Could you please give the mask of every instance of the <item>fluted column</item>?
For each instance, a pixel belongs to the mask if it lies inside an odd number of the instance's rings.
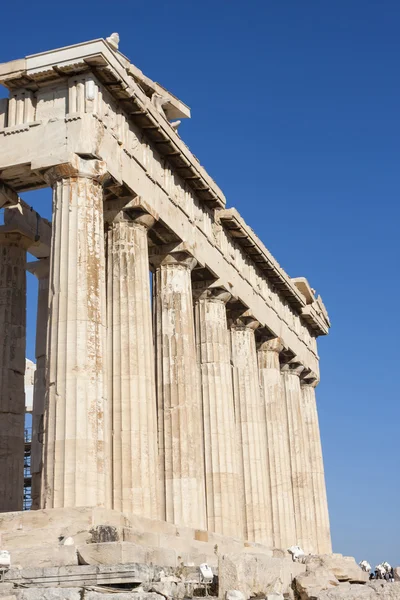
[[[193,306],[191,282],[191,270],[197,261],[185,253],[174,252],[167,255],[160,262],[155,275],[155,306],[156,354],[159,431],[159,440],[162,516],[168,521],[180,525],[205,529],[206,525],[202,420],[195,343]]]
[[[106,299],[102,179],[105,174],[104,163],[94,160],[85,160],[75,157],[74,164],[68,164],[50,169],[46,175],[53,188],[53,215],[49,291],[49,325],[47,355],[48,393],[45,406],[44,503],[45,508],[84,506],[110,506],[111,495],[110,472],[108,461],[109,449],[105,447],[106,432],[107,400],[105,375],[106,357]]]
[[[109,388],[112,406],[113,440],[113,508],[150,518],[159,518],[157,497],[158,475],[156,395],[154,361],[147,233],[155,220],[148,214],[131,219],[120,212],[107,229],[107,286],[108,318]]]
[[[232,296],[223,289],[215,288],[204,292],[197,301],[195,306],[198,353],[200,369],[203,410],[207,515],[207,530],[233,537],[242,537],[243,533],[239,497],[239,478],[236,442],[235,421],[230,353],[230,338],[227,323],[225,303]]]
[[[272,519],[269,476],[265,450],[266,442],[265,410],[262,403],[260,391],[255,338],[254,331],[260,324],[251,317],[241,317],[233,322],[231,330],[234,392],[238,450],[242,497],[241,499],[242,517],[245,539],[265,544],[270,548],[273,544]]]
[[[23,236],[17,233],[0,233],[0,328],[2,340],[0,346],[0,512],[18,511],[23,509],[24,467],[24,434],[25,400],[24,383],[26,335],[26,247]]]
[[[315,549],[320,554],[332,553],[328,507],[326,489],[319,425],[317,407],[315,395],[315,387],[318,382],[308,383],[306,381],[301,383],[302,403],[302,409],[304,417],[305,431],[308,442],[309,463],[312,485],[310,493],[313,501],[315,532],[316,538]]]
[[[305,438],[304,427],[304,416],[302,408],[302,397],[300,385],[300,375],[305,368],[296,362],[282,366],[282,377],[286,404],[288,427],[293,493],[296,534],[296,542],[307,553],[313,553],[317,550],[314,546],[313,521],[313,510],[310,504],[309,490],[312,486],[308,463],[308,445]]]
[[[279,355],[283,348],[282,341],[278,338],[267,340],[263,340],[258,347],[258,361],[262,396],[264,404],[266,419],[268,472],[270,476],[271,488],[271,498],[274,547],[285,550],[296,542],[296,535],[293,498],[287,417],[281,379]]]
[[[48,315],[49,279],[49,259],[42,259],[28,264],[26,268],[38,278],[38,296],[36,330],[36,345],[35,349],[36,363],[36,367],[34,379],[34,388],[32,418],[31,470],[32,483],[31,485],[32,509],[37,509],[41,508],[41,495],[42,473],[43,465],[42,461],[43,443],[43,429],[44,409],[46,390],[46,346]]]

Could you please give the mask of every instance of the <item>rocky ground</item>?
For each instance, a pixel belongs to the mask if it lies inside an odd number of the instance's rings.
[[[383,581],[369,581],[369,575],[362,571],[353,558],[336,555],[328,555],[324,556],[311,556],[306,558],[306,572],[294,578],[293,585],[294,599],[299,600],[390,600],[400,599],[400,580],[394,583]],[[400,574],[396,568],[396,578]]]
[[[396,600],[400,599],[400,582],[389,583],[380,581],[372,581],[364,585],[345,583],[341,583],[335,588],[323,591],[318,597],[319,600]]]
[[[400,600],[400,569],[396,570],[397,582],[369,581],[368,575],[360,569],[353,558],[336,554],[305,557],[304,563],[293,562],[287,557],[271,557],[264,554],[244,553],[219,555],[214,584],[208,587],[207,591],[210,596],[218,597],[222,600],[248,600],[252,598],[271,600]],[[181,600],[205,595],[205,587],[199,584],[197,567],[185,567],[165,569],[148,565],[116,565],[56,567],[49,569],[17,569],[6,574],[6,581],[0,584],[0,600]],[[92,584],[87,581],[103,581],[109,579],[106,585]],[[118,575],[119,584],[109,584]],[[130,583],[120,583],[129,575]]]

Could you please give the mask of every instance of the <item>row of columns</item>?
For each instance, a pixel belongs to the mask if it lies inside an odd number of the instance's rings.
[[[50,270],[40,269],[43,295],[39,290],[37,360],[39,369],[34,400],[33,478],[32,487],[34,507],[103,506],[265,544],[270,547],[286,548],[298,542],[307,551],[330,552],[329,525],[314,387],[300,383],[301,366],[295,362],[281,368],[279,357],[282,347],[280,339],[264,340],[257,347],[255,333],[260,323],[246,313],[227,316],[226,305],[231,295],[224,289],[206,286],[193,298],[191,272],[197,261],[187,252],[170,250],[153,255],[153,327],[152,323],[147,236],[154,220],[149,214],[130,218],[122,211],[114,213],[107,224],[104,245],[103,200],[102,182],[105,175],[104,163],[80,160],[74,165],[63,165],[47,172],[46,176],[53,189],[53,226]],[[43,339],[47,324],[47,381],[43,374]],[[44,314],[48,287],[48,320]],[[43,385],[48,392],[43,410]]]

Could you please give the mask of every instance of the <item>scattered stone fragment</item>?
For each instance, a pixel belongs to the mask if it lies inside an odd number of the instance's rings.
[[[400,600],[400,583],[374,582],[372,581],[364,585],[345,583],[341,583],[337,588],[323,591],[319,596],[318,600]]]
[[[315,571],[319,566],[333,573],[340,582],[345,581],[349,581],[352,583],[366,583],[369,579],[369,574],[362,570],[353,557],[345,557],[340,554],[333,554],[329,555],[311,555],[305,558],[305,563],[308,571]]]
[[[226,593],[226,600],[245,600],[243,593],[237,590],[228,590]]]
[[[330,589],[339,585],[339,582],[335,575],[330,571],[323,567],[317,567],[317,568],[297,576],[295,580],[295,586],[301,600],[308,600],[312,598],[318,598],[322,590]]]
[[[238,590],[243,594],[246,600],[253,596],[260,596],[264,597],[269,593],[276,592],[284,594],[289,592],[294,577],[306,572],[306,566],[302,564],[293,562],[290,558],[284,559],[270,557],[263,554],[231,554],[220,556],[218,566],[219,592],[219,598],[224,599],[227,591],[232,590]]]

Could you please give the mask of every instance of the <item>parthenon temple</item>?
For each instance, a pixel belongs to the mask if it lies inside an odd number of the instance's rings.
[[[330,322],[323,303],[304,277],[290,278],[235,208],[229,208],[223,193],[182,140],[178,130],[181,119],[190,117],[190,108],[163,87],[146,76],[118,50],[118,35],[110,36],[0,64],[0,83],[9,90],[8,98],[0,99],[0,205],[4,210],[4,223],[0,228],[0,329],[3,333],[0,349],[0,512],[22,514],[24,455],[24,380],[26,345],[26,270],[39,279],[36,336],[36,365],[33,404],[31,513],[62,516],[82,508],[141,522],[151,531],[151,522],[195,532],[194,540],[217,539],[284,550],[296,543],[308,553],[331,553],[330,527],[315,392],[319,379],[317,337],[328,333]],[[46,187],[52,188],[52,220],[45,220],[18,195],[24,192]]]

